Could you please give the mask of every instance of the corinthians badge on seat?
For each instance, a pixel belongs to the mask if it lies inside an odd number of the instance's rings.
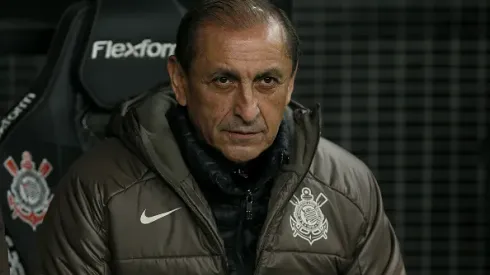
[[[49,204],[53,197],[47,184],[46,179],[53,170],[52,165],[45,159],[43,159],[37,170],[30,153],[26,151],[22,155],[22,159],[20,163],[20,170],[14,159],[10,155],[4,163],[4,166],[13,177],[11,187],[7,194],[8,202],[9,206],[12,211],[12,219],[18,218],[31,226],[34,232],[39,224],[41,224],[47,211]]]
[[[304,187],[302,190],[301,199],[298,199],[298,197],[294,196],[294,200],[289,201],[295,206],[293,214],[290,218],[290,223],[293,233],[293,237],[299,237],[307,241],[312,245],[314,242],[323,238],[327,240],[328,222],[323,213],[321,208],[328,200],[324,194],[320,193],[315,200],[310,188]]]

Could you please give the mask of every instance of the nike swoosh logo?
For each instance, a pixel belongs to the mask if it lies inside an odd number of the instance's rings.
[[[149,224],[154,222],[162,218],[167,216],[180,209],[182,207],[180,207],[170,211],[153,216],[149,217],[146,216],[146,208],[141,215],[140,220],[141,223],[144,224]]]

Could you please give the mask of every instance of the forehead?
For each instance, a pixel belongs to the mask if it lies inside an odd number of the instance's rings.
[[[266,24],[260,24],[247,28],[237,30],[232,28],[220,26],[216,24],[209,23],[202,26],[198,32],[195,59],[196,65],[207,66],[211,66],[215,64],[220,64],[233,67],[243,65],[250,69],[266,65],[287,66],[291,64],[291,60],[287,53],[286,37],[283,29],[281,25],[275,22],[271,22]]]

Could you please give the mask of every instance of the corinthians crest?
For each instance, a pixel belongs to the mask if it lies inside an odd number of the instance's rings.
[[[290,218],[290,223],[293,233],[293,237],[299,237],[307,241],[312,245],[314,242],[323,238],[327,240],[328,222],[322,212],[321,208],[328,200],[324,194],[320,193],[315,200],[310,188],[304,187],[299,200],[298,197],[294,196],[294,200],[289,201],[295,206],[293,214]]]
[[[8,204],[12,212],[12,219],[18,218],[31,226],[34,232],[39,224],[41,224],[47,211],[49,204],[53,197],[45,179],[47,178],[53,169],[52,165],[45,159],[43,159],[37,170],[30,153],[26,151],[22,155],[22,159],[20,163],[20,170],[14,159],[10,157],[4,162],[4,166],[13,178],[11,187],[7,194]]]

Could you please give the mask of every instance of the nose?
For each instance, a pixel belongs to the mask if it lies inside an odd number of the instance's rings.
[[[257,99],[254,92],[253,88],[243,85],[239,91],[237,91],[235,103],[234,110],[235,115],[239,116],[244,122],[253,122],[258,116],[260,112]]]

